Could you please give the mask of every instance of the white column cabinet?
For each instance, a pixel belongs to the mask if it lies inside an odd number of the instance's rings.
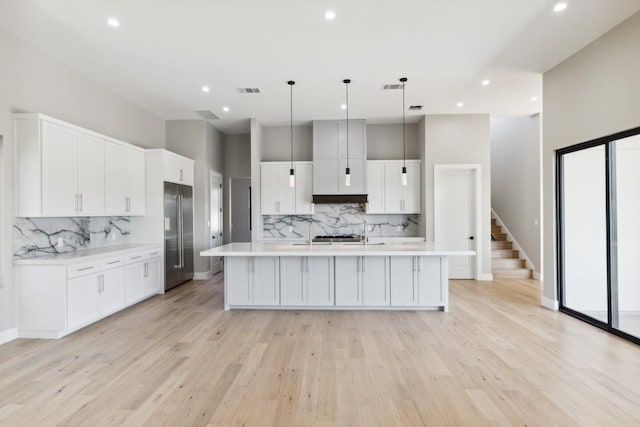
[[[291,162],[262,162],[261,167],[261,214],[266,215],[278,215],[309,214],[313,213],[312,200],[312,193],[313,171],[311,162],[294,162],[294,167],[295,183],[294,188],[290,186],[290,176]]]

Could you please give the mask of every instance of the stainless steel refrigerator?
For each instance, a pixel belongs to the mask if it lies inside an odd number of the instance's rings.
[[[165,253],[165,291],[194,278],[193,227],[193,187],[165,182],[164,187]]]

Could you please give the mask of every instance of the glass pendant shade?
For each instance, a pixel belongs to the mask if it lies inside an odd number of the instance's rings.
[[[407,173],[407,169],[406,166],[403,166],[402,169],[402,174],[401,179],[403,187],[408,185]]]
[[[345,186],[347,186],[347,187],[351,185],[350,170],[350,168],[346,168],[345,179]]]
[[[294,169],[292,168],[291,167],[290,172],[289,183],[290,187],[294,187],[295,185],[295,180]]]

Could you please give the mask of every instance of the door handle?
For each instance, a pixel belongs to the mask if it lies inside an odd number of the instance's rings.
[[[470,236],[469,239],[470,240],[474,240],[474,236]]]

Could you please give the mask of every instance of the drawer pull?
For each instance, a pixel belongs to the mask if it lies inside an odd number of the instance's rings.
[[[90,267],[86,267],[78,269],[77,271],[84,271],[89,270],[95,268],[94,266],[88,266]]]
[[[138,259],[142,257],[140,256],[134,256],[136,257],[131,257],[132,261],[134,259]]]
[[[111,265],[116,264],[122,262],[119,260],[116,261],[108,262],[107,265]]]
[[[160,253],[158,252],[153,252],[148,255],[152,256],[157,255]]]

